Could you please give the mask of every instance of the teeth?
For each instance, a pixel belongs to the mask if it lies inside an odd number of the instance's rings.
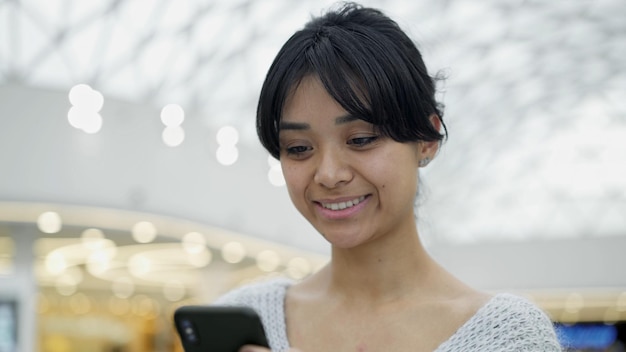
[[[327,209],[336,210],[342,210],[356,205],[363,201],[365,199],[365,195],[360,197],[346,202],[334,203],[323,203],[322,206]]]

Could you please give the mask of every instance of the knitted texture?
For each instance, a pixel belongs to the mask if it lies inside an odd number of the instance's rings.
[[[538,351],[562,351],[560,346],[552,323],[545,313],[529,301],[524,298],[515,295],[503,293],[496,295],[446,341],[434,351],[439,352]],[[256,310],[261,317],[270,346],[273,351],[280,352],[287,351],[289,347],[286,329],[284,305],[285,294],[292,281],[285,279],[274,279],[269,281],[248,285],[234,290],[219,298],[214,304],[221,305],[247,306]]]
[[[552,323],[545,313],[529,301],[521,297],[504,293],[496,295],[446,341],[437,348],[436,352],[501,351],[562,351]]]

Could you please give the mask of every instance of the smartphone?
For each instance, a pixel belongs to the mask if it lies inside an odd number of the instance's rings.
[[[174,314],[174,323],[185,352],[237,352],[242,345],[251,344],[269,347],[261,320],[256,311],[248,307],[218,306],[206,306],[188,305],[177,308]]]

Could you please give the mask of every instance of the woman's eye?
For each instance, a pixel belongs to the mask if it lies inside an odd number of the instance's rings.
[[[290,147],[286,148],[287,154],[292,155],[299,155],[306,152],[306,151],[310,150],[310,147],[304,146],[293,146],[295,147]]]
[[[379,136],[370,136],[366,137],[361,137],[350,139],[347,144],[358,146],[364,146],[369,144],[375,141],[378,137]]]

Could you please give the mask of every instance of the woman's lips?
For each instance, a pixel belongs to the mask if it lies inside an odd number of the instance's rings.
[[[333,210],[341,210],[352,207],[359,204],[360,203],[365,199],[365,196],[361,196],[354,199],[342,202],[320,202],[323,208]]]
[[[325,200],[316,202],[319,213],[324,217],[331,220],[339,220],[349,218],[353,216],[362,210],[368,202],[369,196],[360,196],[352,199],[329,201]]]

